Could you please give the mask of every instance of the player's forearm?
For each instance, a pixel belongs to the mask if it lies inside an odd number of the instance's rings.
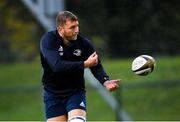
[[[85,69],[84,68],[84,63],[81,61],[74,62],[70,61],[59,61],[53,64],[51,64],[51,69],[52,67],[53,72],[71,72],[81,70]]]
[[[98,66],[92,67],[90,68],[93,74],[100,83],[102,84],[106,81],[109,80],[109,77],[106,73],[104,69],[101,64],[96,65]]]

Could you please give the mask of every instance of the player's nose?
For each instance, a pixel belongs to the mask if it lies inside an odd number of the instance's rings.
[[[75,33],[78,34],[79,32],[79,27],[77,27],[79,26],[75,27]]]

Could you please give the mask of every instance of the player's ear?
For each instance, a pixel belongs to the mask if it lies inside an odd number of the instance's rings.
[[[63,30],[62,29],[62,28],[63,27],[59,26],[55,28],[59,31]]]
[[[58,26],[57,29],[58,32],[62,34],[64,33],[63,27],[62,26]]]

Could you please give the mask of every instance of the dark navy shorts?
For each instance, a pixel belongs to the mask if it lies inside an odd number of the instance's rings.
[[[55,96],[53,96],[49,93],[46,91],[44,91],[44,97],[45,111],[46,119],[62,115],[65,115],[70,111],[74,109],[81,109],[86,111],[86,104],[85,91],[79,91],[75,93],[71,96],[69,98],[63,99],[59,97]]]

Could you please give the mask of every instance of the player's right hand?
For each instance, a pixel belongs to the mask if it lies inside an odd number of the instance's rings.
[[[111,80],[105,81],[103,85],[104,85],[107,90],[111,91],[115,91],[119,86],[119,84],[121,80],[119,79],[114,79],[116,80]]]
[[[84,61],[84,66],[85,68],[95,66],[98,64],[98,56],[96,52],[94,52],[94,53],[90,55],[86,61]]]

